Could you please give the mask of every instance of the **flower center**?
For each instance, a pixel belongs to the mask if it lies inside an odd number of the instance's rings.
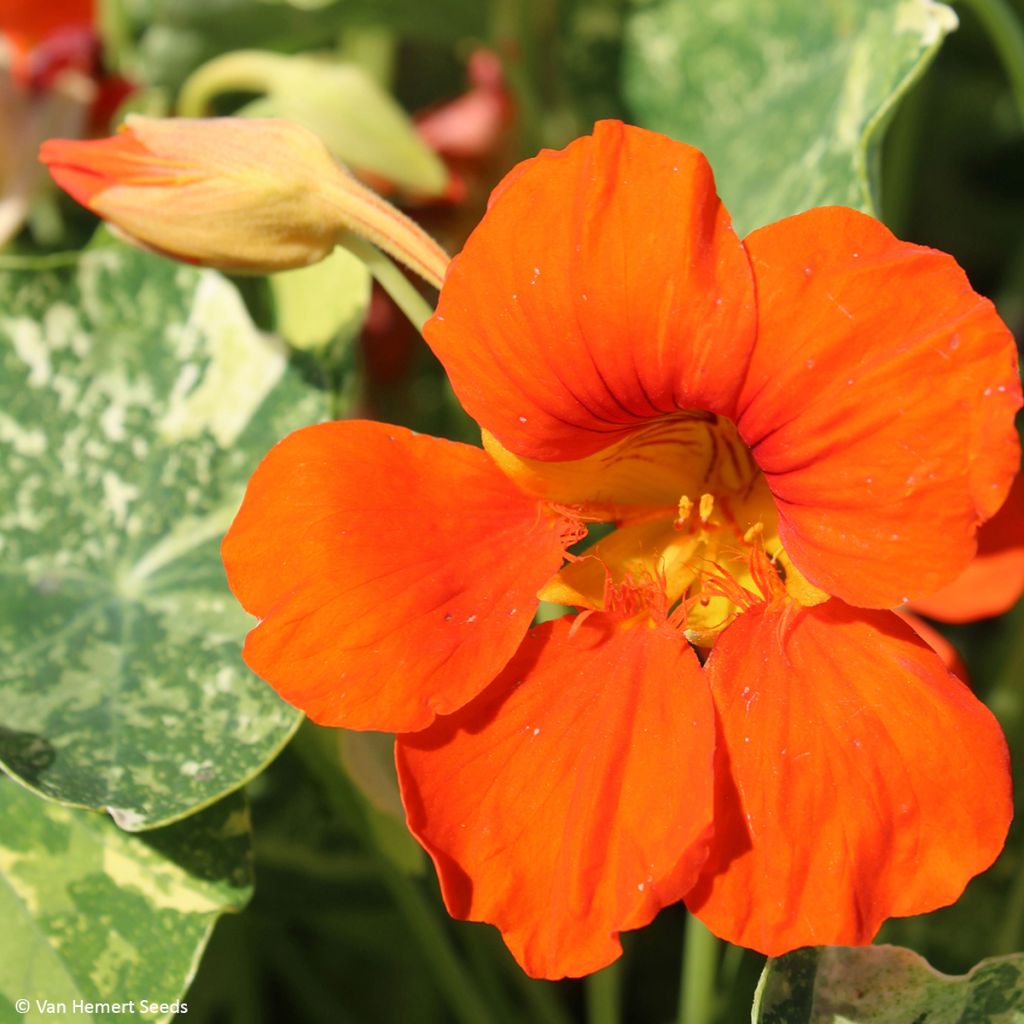
[[[709,412],[688,411],[655,421],[593,456],[572,462],[552,463],[517,458],[485,436],[485,446],[504,471],[528,492],[573,508],[589,523],[613,523],[615,528],[572,558],[539,594],[548,601],[604,611],[610,586],[656,580],[663,584],[667,603],[692,643],[708,648],[734,616],[752,604],[787,594],[802,604],[816,604],[827,597],[807,582],[793,565],[779,540],[777,507],[761,471],[732,421]]]

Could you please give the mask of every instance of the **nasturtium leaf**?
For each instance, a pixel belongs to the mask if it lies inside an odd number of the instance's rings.
[[[290,430],[325,417],[326,399],[290,368],[283,345],[255,329],[235,288],[222,277],[119,247],[87,252],[75,267],[51,273],[6,272],[0,275],[0,764],[27,785],[56,801],[107,811],[127,830],[155,827],[203,807],[257,774],[292,735],[299,716],[244,667],[239,648],[250,623],[228,590],[219,554],[219,542],[239,504],[246,480],[266,451]]]
[[[935,971],[919,954],[897,946],[870,946],[866,947],[811,947],[769,960],[760,981],[752,1012],[752,1024],[910,1024],[915,1021],[933,1024],[1017,1024],[1024,1020],[1024,953],[984,960],[963,976],[948,976]]]
[[[827,3],[794,4],[768,0],[718,0],[714,3],[693,3],[688,0],[654,0],[630,17],[623,66],[623,88],[634,121],[701,148],[710,160],[720,192],[741,233],[817,205],[841,204],[878,214],[876,162],[883,131],[899,99],[921,74],[958,21],[952,9],[937,0],[831,0]]]
[[[139,835],[124,833],[105,816],[44,801],[0,774],[0,920],[0,1020],[41,1024],[53,1021],[168,1021],[175,1015],[170,1010],[146,1012],[141,1003],[173,1004],[184,996],[218,915],[243,909],[251,894],[249,817],[244,797],[236,794],[180,823]],[[135,1003],[124,1012],[75,1011],[75,1000],[87,1003]],[[28,1000],[29,1010],[23,1014],[17,1007],[19,1000]]]

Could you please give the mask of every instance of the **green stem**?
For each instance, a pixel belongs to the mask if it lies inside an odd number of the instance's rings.
[[[383,858],[379,857],[374,861],[379,867],[381,880],[408,923],[410,930],[431,962],[435,980],[448,999],[456,1018],[464,1024],[486,1024],[494,1019],[487,1004],[477,993],[475,985],[456,955],[448,935],[439,922],[416,885]]]
[[[124,5],[123,0],[100,0],[98,7],[98,23],[105,70],[109,72],[123,72],[127,70],[132,47],[131,31]]]
[[[718,991],[724,995],[732,993],[736,989],[745,950],[741,947],[726,943],[724,951],[719,968],[718,977]]]
[[[987,695],[987,703],[1002,725],[1012,750],[1019,749],[1024,735],[1024,701],[1021,694],[1021,680],[1024,676],[1024,600],[1009,613],[1006,623],[1007,634],[1015,638],[991,689]],[[1024,872],[1017,871],[1001,916],[1001,925],[996,934],[991,952],[993,956],[1018,951],[1024,924]],[[1014,774],[1014,788],[1019,795],[1023,787],[1019,764]],[[1010,845],[1017,844],[1018,850],[1021,840],[1017,826],[1011,832]],[[1019,796],[1016,802],[1019,816],[1020,802]]]
[[[1024,600],[1009,613],[1007,628],[1009,635],[1017,638],[1012,644],[990,690],[985,700],[1012,741],[1017,738],[1024,739],[1024,695],[1021,691],[1021,680],[1024,676]]]
[[[719,941],[693,914],[688,914],[686,924],[683,956],[682,985],[680,995],[678,1024],[712,1024],[714,1019]]]
[[[520,990],[527,1005],[528,1019],[539,1024],[569,1024],[569,1019],[563,1006],[558,998],[555,983],[551,982],[531,979],[509,958],[515,981]]]
[[[1021,120],[1024,126],[1024,26],[1008,0],[960,0],[964,5],[970,8],[982,24],[1006,71]]]
[[[322,738],[314,727],[308,726],[299,733],[293,747],[342,819],[359,827],[361,839],[374,855],[372,861],[379,879],[404,917],[410,931],[432,968],[432,976],[449,1003],[454,1019],[463,1024],[493,1024],[495,1017],[484,999],[479,995],[473,979],[465,969],[456,953],[451,939],[418,886],[380,855],[368,833],[362,808],[347,785],[347,781],[336,761],[325,752]]]
[[[621,996],[622,980],[621,959],[600,971],[586,978],[586,999],[588,1024],[618,1024],[621,1020]]]
[[[997,933],[991,955],[998,956],[1012,953],[1018,951],[1021,934],[1021,922],[1024,917],[1024,871],[1018,870],[1006,901],[1002,924]]]
[[[421,334],[425,323],[433,314],[433,308],[413,284],[384,253],[368,242],[351,233],[345,233],[339,243],[360,259],[367,267],[373,277],[388,294],[403,313]]]

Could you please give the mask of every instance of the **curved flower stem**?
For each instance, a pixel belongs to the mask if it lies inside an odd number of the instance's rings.
[[[588,1024],[618,1024],[621,1020],[621,996],[622,976],[621,959],[586,978],[586,1000]]]
[[[225,91],[266,93],[273,84],[275,71],[281,67],[286,67],[288,59],[278,54],[254,50],[239,50],[211,60],[193,72],[182,85],[177,102],[177,112],[179,116],[193,118],[208,116],[208,109],[216,96]]]
[[[347,233],[339,240],[341,244],[363,262],[373,277],[388,294],[421,335],[424,324],[435,311],[418,290],[398,268],[387,255],[368,242],[351,233]]]
[[[687,915],[683,955],[682,982],[680,994],[678,1024],[712,1024],[715,1014],[716,980],[720,942],[692,913]]]
[[[960,2],[971,9],[982,24],[1006,71],[1022,123],[1024,126],[1024,26],[1010,3],[1005,0],[960,0]]]

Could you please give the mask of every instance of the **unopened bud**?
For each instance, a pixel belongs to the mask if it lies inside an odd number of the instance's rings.
[[[133,241],[188,262],[239,271],[267,272],[300,267],[319,261],[331,252],[341,235],[354,231],[439,287],[449,258],[420,228],[336,164],[321,141],[310,131],[283,120],[213,119],[154,119],[134,116],[115,137],[93,141],[49,140],[42,145],[41,158],[62,188]]]

